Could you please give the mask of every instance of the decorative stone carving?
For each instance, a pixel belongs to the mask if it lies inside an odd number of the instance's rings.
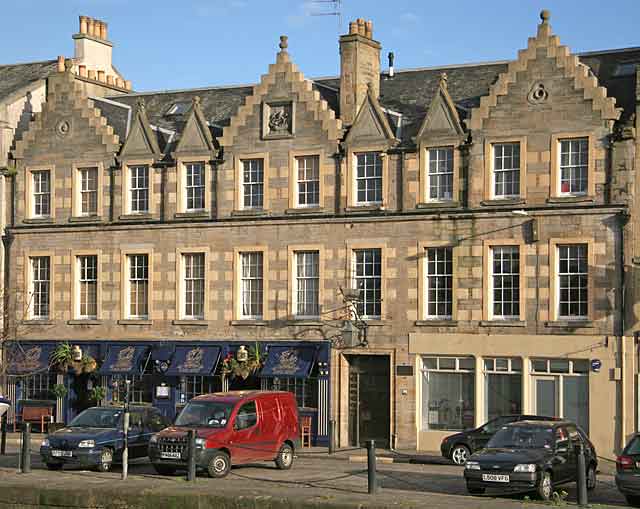
[[[56,125],[55,130],[57,135],[65,137],[69,133],[70,129],[70,124],[68,120],[60,120]]]
[[[294,133],[294,102],[276,102],[272,103],[263,103],[263,138],[272,138],[291,137]]]
[[[531,104],[540,104],[544,102],[548,99],[548,92],[542,82],[535,82],[531,88],[528,94],[527,99]]]

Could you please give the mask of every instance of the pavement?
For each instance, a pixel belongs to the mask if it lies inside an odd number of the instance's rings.
[[[24,475],[18,472],[17,440],[12,437],[5,456],[0,456],[0,506],[21,509],[40,507],[144,509],[195,508],[288,508],[385,508],[389,507],[412,508],[426,507],[435,509],[454,508],[474,509],[533,508],[541,506],[524,494],[501,496],[491,492],[481,497],[467,495],[461,469],[434,456],[422,455],[417,460],[434,460],[430,464],[411,462],[411,456],[395,454],[401,462],[378,463],[379,493],[368,495],[366,463],[361,462],[366,453],[363,449],[344,450],[329,456],[324,448],[303,449],[297,456],[293,468],[288,471],[280,471],[271,463],[234,467],[227,479],[215,480],[200,474],[195,482],[187,482],[184,475],[158,476],[146,458],[132,460],[127,481],[121,481],[121,467],[115,466],[113,472],[105,473],[66,468],[62,471],[47,471],[36,453],[32,454],[32,472]],[[590,495],[589,502],[600,508],[624,507],[627,503],[617,490],[612,476],[600,473],[597,487]],[[558,491],[567,491],[566,504],[575,505],[576,497],[575,484],[559,486]],[[391,452],[379,451],[379,457],[394,456]],[[33,439],[39,447],[41,436]]]

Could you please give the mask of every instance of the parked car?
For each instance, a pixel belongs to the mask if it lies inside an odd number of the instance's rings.
[[[582,430],[574,423],[567,421],[538,421],[528,420],[509,424],[501,427],[488,442],[486,447],[470,457],[465,466],[464,475],[469,493],[474,494],[481,494],[488,488],[509,492],[535,491],[542,500],[549,500],[556,485],[577,480],[577,459],[579,448],[584,447],[587,482],[587,489],[594,489],[596,482],[597,456],[594,447]]]
[[[124,442],[123,422],[124,408],[113,406],[88,408],[79,414],[65,427],[47,436],[41,444],[40,451],[43,461],[49,470],[60,470],[64,464],[70,464],[95,468],[103,472],[109,471],[113,463],[121,461]],[[168,422],[158,409],[152,407],[130,406],[130,428],[128,434],[129,459],[147,456],[148,443],[152,434],[161,430],[167,426]]]
[[[172,426],[155,435],[149,443],[149,456],[157,472],[164,475],[170,475],[177,470],[187,468],[187,432],[191,429],[196,430],[196,464],[199,469],[206,470],[210,477],[221,478],[228,474],[232,465],[262,461],[274,461],[279,469],[290,469],[293,463],[294,451],[298,448],[300,435],[298,410],[294,395],[288,392],[266,391],[233,391],[199,396],[189,401]]]
[[[634,434],[616,461],[616,474],[615,478],[618,489],[625,497],[630,506],[640,507],[640,434]]]
[[[558,420],[554,417],[518,414],[512,414],[498,417],[491,420],[479,427],[451,435],[444,438],[441,444],[441,452],[442,456],[453,461],[456,465],[464,465],[471,454],[483,448],[496,431],[502,426],[509,423],[524,420]]]

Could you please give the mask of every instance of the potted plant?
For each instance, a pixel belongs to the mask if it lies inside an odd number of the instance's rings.
[[[67,395],[68,391],[67,387],[63,384],[56,384],[55,386],[54,384],[52,391],[56,398],[57,399],[61,399],[65,397]]]
[[[91,356],[87,354],[85,356],[84,354],[81,362],[82,364],[82,372],[86,374],[93,373],[97,368],[97,363],[96,359]]]
[[[55,366],[60,373],[66,373],[73,362],[73,353],[71,345],[67,342],[65,342],[57,345],[50,357],[50,361],[53,366]]]
[[[98,403],[103,400],[106,396],[106,392],[105,388],[98,386],[94,386],[89,392],[89,399]]]

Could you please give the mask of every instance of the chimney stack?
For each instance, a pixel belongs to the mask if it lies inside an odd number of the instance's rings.
[[[360,18],[355,21],[349,23],[349,33],[341,36],[339,41],[341,60],[340,115],[342,122],[346,125],[352,124],[367,95],[370,83],[374,96],[379,98],[380,82],[380,56],[381,44],[373,39],[373,23]]]

